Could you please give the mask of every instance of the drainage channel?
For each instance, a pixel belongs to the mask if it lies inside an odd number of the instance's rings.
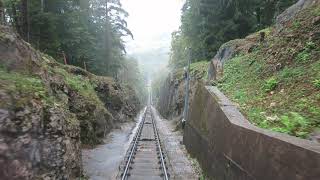
[[[118,179],[125,180],[168,180],[170,176],[169,177],[168,169],[166,165],[165,155],[164,155],[156,124],[154,117],[152,113],[151,107],[147,107],[146,111],[137,131],[135,136],[133,139],[123,163],[120,167],[120,174],[118,175]]]

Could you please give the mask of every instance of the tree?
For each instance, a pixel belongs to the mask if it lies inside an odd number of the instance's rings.
[[[228,0],[186,0],[186,1],[182,9],[181,24],[179,33],[176,33],[172,39],[170,64],[174,67],[176,66],[180,67],[183,63],[187,61],[184,49],[188,47],[191,49],[191,57],[193,61],[209,60],[214,56],[221,45],[226,42],[233,39],[242,38],[251,33],[269,26],[274,22],[276,15],[295,2],[296,0],[271,1],[267,0]],[[183,61],[179,58],[184,58],[184,61]]]
[[[137,95],[141,103],[142,102],[146,102],[147,98],[147,91],[144,81],[145,83],[144,77],[139,68],[139,65],[137,60],[131,57],[125,57],[121,70],[120,69],[118,78],[119,80],[122,84],[126,84],[133,88]]]
[[[29,19],[29,15],[28,0],[21,0],[21,33],[23,37],[23,39],[27,41],[28,43],[30,40],[30,32]]]
[[[61,61],[65,55],[68,63],[77,66],[83,67],[85,61],[89,71],[99,75],[110,75],[116,77],[124,58],[125,53],[125,47],[121,38],[124,36],[132,36],[125,19],[129,15],[121,6],[120,0],[5,0],[4,8],[7,16],[6,20],[9,25],[13,26],[23,39],[27,41],[42,51]]]
[[[2,0],[0,0],[0,24],[3,24],[5,21],[4,17],[5,19],[4,8],[4,4]]]
[[[176,31],[172,33],[172,37],[170,55],[169,66],[172,68],[179,68],[183,67],[187,65],[187,53],[186,42],[184,38],[184,36],[182,36],[181,31]]]

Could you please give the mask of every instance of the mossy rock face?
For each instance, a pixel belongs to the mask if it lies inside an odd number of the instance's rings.
[[[80,138],[80,131],[79,122],[73,114],[69,112],[65,106],[53,106],[48,98],[48,94],[43,83],[39,78],[13,73],[9,73],[4,71],[0,71],[0,80],[1,84],[0,97],[1,101],[0,108],[0,134],[2,138],[1,147],[5,148],[1,151],[1,155],[5,160],[0,162],[0,167],[13,167],[6,169],[1,169],[0,171],[5,171],[5,175],[4,179],[10,179],[14,176],[23,179],[50,178],[54,177],[58,179],[74,179],[80,172],[81,163]],[[24,171],[16,171],[16,169],[24,169]],[[46,168],[39,169],[34,167],[40,167]]]
[[[96,85],[95,90],[100,100],[102,101],[109,111],[113,116],[116,121],[120,121],[122,122],[126,121],[131,120],[136,116],[140,107],[140,103],[133,89],[127,86],[123,86],[117,83],[112,79],[108,78],[98,78],[98,79],[95,83]]]
[[[102,138],[113,128],[113,120],[114,122],[112,115],[106,110],[104,106],[98,105],[89,101],[82,97],[77,94],[73,94],[69,99],[69,108],[71,112],[75,114],[77,118],[80,122],[81,130],[81,137],[82,143],[87,144],[94,144],[102,142]]]
[[[185,76],[184,69],[180,68],[175,71],[172,75],[168,76],[160,90],[160,95],[158,103],[157,108],[162,116],[168,119],[173,119],[177,121],[178,127],[181,120],[183,113],[185,95],[185,91],[186,81]],[[199,61],[191,64],[190,69],[190,95],[189,104],[191,104],[196,90],[196,88],[199,82],[204,82],[207,77],[207,69],[209,62],[207,61]]]
[[[4,179],[12,179],[13,175],[19,179],[77,179],[81,172],[81,144],[95,145],[101,143],[106,134],[114,127],[116,122],[132,120],[139,110],[139,103],[131,99],[137,99],[135,92],[118,84],[111,77],[98,77],[78,67],[61,65],[51,57],[34,50],[29,44],[23,41],[7,27],[0,26],[0,136],[4,138],[0,139],[0,147],[3,147],[0,154],[5,160],[0,162],[0,167],[11,167],[0,169],[0,174],[5,175]],[[15,171],[21,168],[25,171]]]

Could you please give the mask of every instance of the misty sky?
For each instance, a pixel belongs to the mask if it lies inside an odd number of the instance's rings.
[[[184,0],[122,0],[123,8],[129,12],[129,16],[127,20],[128,24],[128,27],[132,32],[134,36],[134,40],[127,40],[126,46],[129,55],[133,55],[136,57],[143,57],[144,54],[148,54],[148,57],[153,57],[148,61],[153,61],[158,58],[156,57],[165,55],[163,54],[168,54],[170,48],[171,34],[173,31],[177,30],[180,25],[181,8],[183,4]],[[158,53],[162,53],[161,55]],[[137,58],[141,61],[141,59]]]

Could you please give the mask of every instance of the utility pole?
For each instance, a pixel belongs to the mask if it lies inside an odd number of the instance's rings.
[[[186,120],[188,119],[189,103],[189,91],[190,87],[189,89],[190,79],[190,72],[191,56],[191,51],[189,47],[188,49],[189,56],[188,59],[188,66],[185,73],[186,73],[186,79],[185,94],[185,98],[184,109],[182,123],[182,128],[184,128]]]

